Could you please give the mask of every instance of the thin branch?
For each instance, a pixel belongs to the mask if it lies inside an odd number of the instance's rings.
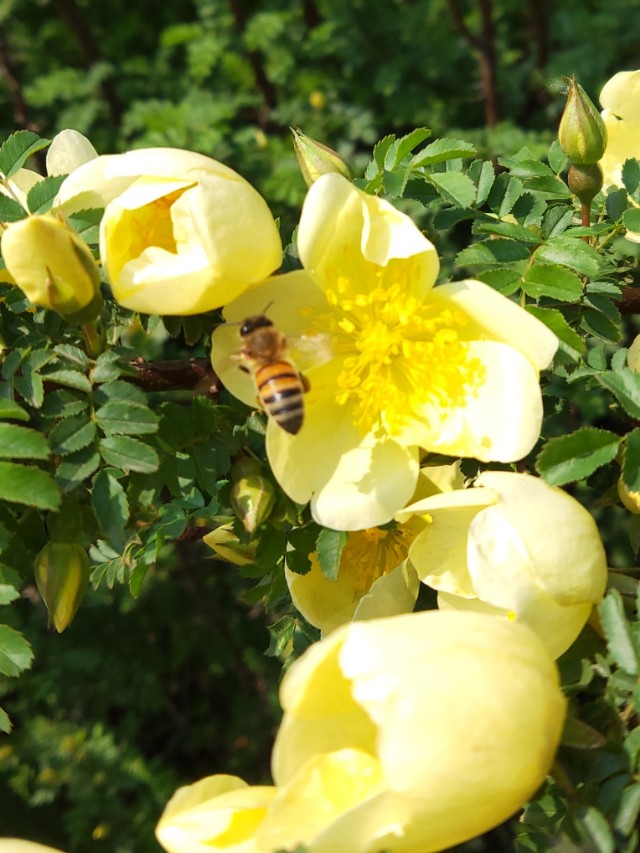
[[[482,96],[484,101],[485,113],[485,124],[489,127],[495,126],[499,119],[499,93],[497,77],[497,57],[495,41],[495,28],[493,20],[491,0],[477,0],[481,21],[481,30],[479,35],[474,34],[466,24],[459,0],[447,0],[454,27],[474,50],[476,54],[479,67]]]
[[[34,123],[29,120],[27,104],[23,96],[19,81],[12,60],[9,45],[1,34],[0,36],[0,73],[4,78],[11,97],[13,108],[13,117],[14,123],[17,128],[30,130],[35,132],[39,132],[39,127]]]
[[[89,68],[103,59],[102,55],[97,42],[87,22],[77,5],[75,0],[54,0],[54,4],[59,16],[74,34],[85,59],[85,66]],[[104,98],[108,105],[111,119],[115,125],[119,125],[124,110],[112,81],[106,79],[101,82],[100,87]]]
[[[176,390],[188,390],[208,396],[216,396],[219,392],[219,381],[211,366],[209,360],[205,358],[196,358],[187,360],[161,361],[147,362],[142,359],[138,359],[130,363],[136,374],[130,377],[122,377],[147,391],[154,392]]]
[[[257,87],[260,91],[267,107],[269,111],[273,110],[277,104],[277,99],[276,90],[268,78],[265,70],[263,58],[259,51],[252,50],[246,52],[255,76]],[[242,0],[228,0],[229,6],[233,15],[237,31],[242,35],[246,29],[247,19],[246,13],[243,5]],[[267,124],[268,115],[259,116],[259,121],[262,126]]]
[[[310,29],[317,27],[323,20],[322,16],[317,7],[315,0],[302,0],[304,19],[307,27]]]

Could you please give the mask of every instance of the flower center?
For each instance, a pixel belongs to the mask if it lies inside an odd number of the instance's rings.
[[[341,557],[341,564],[349,567],[354,579],[354,600],[361,598],[371,587],[376,580],[399,566],[407,558],[409,549],[419,530],[416,525],[397,525],[386,529],[370,528],[362,531],[350,532]]]
[[[449,408],[463,404],[464,400],[482,381],[483,369],[479,359],[470,358],[465,334],[468,318],[464,313],[416,292],[412,283],[417,281],[418,273],[414,259],[394,259],[384,268],[358,258],[357,265],[347,257],[343,257],[339,268],[325,271],[330,284],[326,292],[331,311],[318,320],[334,338],[334,351],[341,364],[338,380],[337,404],[351,407],[355,424],[363,433],[374,429],[397,435],[407,423],[415,418],[425,421],[424,406],[431,405]]]

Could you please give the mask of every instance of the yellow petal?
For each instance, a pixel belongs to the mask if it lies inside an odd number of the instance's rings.
[[[523,355],[539,370],[548,367],[558,347],[558,340],[555,334],[539,320],[525,311],[521,307],[486,284],[474,279],[437,286],[431,297],[436,300],[443,300],[463,310],[472,320],[474,328],[468,331],[469,337],[487,338],[508,344]]]
[[[178,789],[167,805],[156,828],[156,835],[160,843],[168,853],[206,853],[206,851],[219,850],[229,853],[258,853],[259,849],[255,843],[255,835],[275,794],[275,789],[268,786],[248,786],[243,780],[230,776],[211,776],[191,785]]]
[[[610,111],[620,118],[627,120],[640,121],[640,71],[624,71],[616,74],[605,84],[600,94],[600,102],[603,108]]]
[[[62,853],[56,848],[52,848],[38,843],[15,838],[0,838],[0,853]]]
[[[513,565],[516,551],[528,573],[534,575],[536,582],[560,604],[570,605],[599,603],[604,593],[607,576],[606,557],[596,523],[590,513],[568,494],[536,477],[506,472],[485,472],[476,480],[477,484],[493,490],[500,496],[500,502],[479,515],[473,522],[470,535],[478,561],[477,573],[485,582],[505,550],[513,548],[513,557],[505,562]],[[501,583],[498,579],[495,589],[497,593]]]
[[[338,267],[346,252],[355,257],[360,256],[366,261],[385,267],[393,258],[416,258],[416,280],[413,284],[417,293],[427,293],[438,278],[439,261],[435,248],[422,234],[413,221],[384,200],[358,190],[345,178],[336,174],[328,174],[321,177],[311,186],[304,203],[297,238],[300,257],[305,268],[312,273],[320,286],[326,285],[326,267]]]
[[[449,410],[429,405],[422,409],[428,426],[403,436],[404,441],[413,438],[420,446],[449,455],[473,457],[483,461],[509,462],[517,460],[528,454],[539,437],[543,411],[537,372],[530,361],[510,346],[494,341],[470,341],[468,345],[469,358],[478,359],[485,371],[484,380],[474,393],[468,395],[463,405]]]
[[[98,155],[94,147],[89,140],[76,130],[66,128],[54,137],[47,151],[46,160],[46,167],[48,176],[67,175],[91,160],[95,159]]]
[[[628,119],[622,120],[609,110],[604,110],[602,114],[607,132],[607,146],[604,154],[599,163],[603,172],[603,188],[605,189],[610,186],[622,186],[622,167],[627,159],[636,157],[640,140],[640,119]]]
[[[320,525],[339,530],[355,530],[379,526],[389,521],[411,498],[417,479],[419,467],[417,448],[404,448],[394,441],[369,434],[362,437],[356,427],[345,421],[344,410],[328,399],[323,405],[309,406],[309,413],[299,434],[291,437],[274,423],[269,423],[267,431],[267,453],[274,475],[287,494],[295,501],[303,503],[311,499],[312,516]]]

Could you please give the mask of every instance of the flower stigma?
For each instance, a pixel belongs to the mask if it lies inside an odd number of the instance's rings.
[[[341,557],[341,567],[348,566],[353,576],[354,590],[354,600],[361,598],[371,587],[376,580],[392,571],[407,559],[410,547],[421,527],[414,524],[396,524],[383,528],[376,527],[348,533],[348,538]]]
[[[467,327],[470,319],[463,312],[417,292],[413,284],[418,278],[417,262],[412,258],[391,260],[385,267],[366,261],[360,255],[356,264],[345,249],[339,265],[325,269],[326,295],[331,310],[316,319],[333,339],[333,350],[339,365],[336,399],[338,405],[349,407],[355,424],[364,435],[371,430],[397,436],[412,419],[427,421],[423,409],[429,404],[447,409],[463,405],[465,400],[484,380],[484,368],[480,360],[469,356]]]

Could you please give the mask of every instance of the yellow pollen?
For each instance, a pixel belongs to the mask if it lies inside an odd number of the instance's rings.
[[[411,545],[419,530],[419,526],[411,525],[398,525],[387,529],[373,528],[349,533],[347,541],[342,553],[341,566],[347,568],[354,581],[354,599],[358,599],[368,591],[376,580],[394,569],[406,560]]]
[[[422,409],[428,405],[447,410],[462,405],[484,380],[484,368],[479,359],[470,357],[468,345],[468,318],[463,312],[442,305],[441,301],[415,292],[413,285],[419,274],[416,259],[393,259],[385,268],[344,253],[338,268],[325,271],[330,284],[326,294],[331,310],[315,321],[332,336],[339,370],[335,400],[338,404],[349,408],[355,424],[363,434],[373,429],[397,435],[413,420],[427,421]]]

